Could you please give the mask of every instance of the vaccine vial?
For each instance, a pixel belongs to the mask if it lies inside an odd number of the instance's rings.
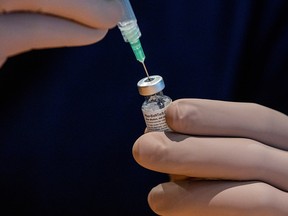
[[[139,94],[145,97],[145,101],[143,103],[141,107],[144,118],[146,125],[147,132],[156,131],[169,131],[170,129],[166,122],[165,116],[165,112],[166,108],[170,105],[172,101],[171,98],[163,94],[163,89],[166,88],[162,77],[158,75],[154,75],[152,76],[146,77],[140,80],[137,84]]]

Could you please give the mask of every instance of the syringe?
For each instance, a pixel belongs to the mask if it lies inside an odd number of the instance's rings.
[[[118,27],[120,30],[124,39],[124,41],[129,43],[132,49],[137,60],[142,63],[146,74],[149,79],[149,75],[146,67],[144,62],[145,58],[145,55],[139,38],[140,38],[141,34],[134,12],[130,3],[129,0],[120,0],[123,10],[123,14],[122,18],[118,24]]]

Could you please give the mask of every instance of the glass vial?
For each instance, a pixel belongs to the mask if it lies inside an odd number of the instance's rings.
[[[165,131],[170,130],[166,122],[165,115],[165,111],[172,101],[171,98],[163,94],[162,90],[165,88],[165,85],[162,77],[158,75],[154,75],[152,76],[146,77],[142,79],[137,83],[139,94],[145,97],[145,100],[142,105],[142,111],[147,128],[147,132],[156,131]]]

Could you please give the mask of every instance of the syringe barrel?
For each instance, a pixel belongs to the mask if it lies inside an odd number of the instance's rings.
[[[129,0],[119,0],[122,5],[123,11],[123,15],[120,21],[121,22],[126,22],[132,20],[136,20],[136,18],[133,10]]]

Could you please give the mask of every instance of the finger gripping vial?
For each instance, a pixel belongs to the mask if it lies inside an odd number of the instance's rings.
[[[156,131],[165,131],[170,130],[166,122],[165,115],[165,111],[172,101],[171,98],[163,94],[163,89],[166,88],[162,77],[158,75],[154,75],[152,76],[146,77],[142,79],[137,83],[139,94],[145,97],[145,101],[143,103],[141,108],[147,128],[147,132]]]

